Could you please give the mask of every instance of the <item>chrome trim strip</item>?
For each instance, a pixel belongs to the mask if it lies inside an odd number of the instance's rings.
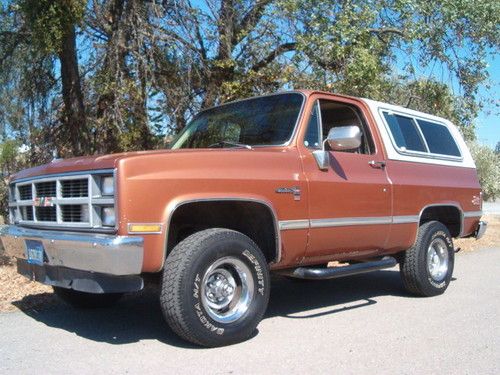
[[[278,217],[276,212],[273,206],[269,203],[263,200],[255,198],[250,198],[227,197],[223,198],[206,198],[194,199],[177,202],[169,212],[168,214],[167,223],[168,223],[165,232],[165,240],[164,247],[163,262],[161,268],[162,270],[166,259],[169,233],[171,225],[171,221],[174,214],[177,209],[183,205],[191,203],[202,202],[226,202],[230,201],[247,202],[251,202],[255,203],[262,204],[268,208],[273,218],[275,238],[276,248],[276,259],[273,263],[279,263],[281,259],[282,254],[281,249],[281,236],[279,226]]]
[[[91,234],[115,234],[118,230],[114,227],[104,227],[94,228],[90,230],[88,227],[77,227],[79,226],[71,227],[67,227],[44,225],[31,225],[32,222],[26,222],[22,221],[17,224],[14,224],[22,228],[40,230],[47,230],[61,232],[65,232],[69,231],[78,233]]]
[[[291,220],[279,221],[279,229],[282,230],[304,229],[308,229],[310,225],[310,220],[306,219],[301,219],[303,220]]]
[[[0,237],[7,254],[22,259],[26,259],[25,239],[32,239],[41,241],[47,256],[47,264],[54,266],[62,266],[78,270],[96,272],[115,275],[124,275],[141,274],[143,262],[143,238],[139,236],[120,236],[90,233],[78,233],[32,229],[13,225],[0,226]]]
[[[290,230],[299,229],[316,228],[335,227],[344,226],[367,225],[396,224],[415,223],[419,222],[419,215],[412,215],[410,216],[401,216],[369,217],[334,218],[311,219],[311,220],[304,219],[279,221],[279,226],[280,230]]]
[[[397,224],[419,223],[422,212],[427,208],[435,206],[450,206],[455,207],[462,212],[459,206],[452,204],[438,204],[426,206],[419,215],[405,215],[397,216],[375,217],[363,217],[341,218],[331,218],[313,219],[309,220],[305,219],[279,221],[279,226],[280,230],[287,230],[313,228],[336,227],[341,226],[364,225]],[[482,211],[471,211],[463,213],[463,217],[478,217],[482,216]],[[463,225],[461,222],[461,228]]]
[[[477,217],[481,217],[483,214],[483,212],[481,211],[467,211],[463,213],[463,217],[466,218]]]
[[[113,174],[115,169],[99,169],[97,170],[86,170],[70,172],[61,173],[53,174],[46,174],[38,176],[22,178],[23,179],[16,179],[9,182],[9,184],[26,182],[27,181],[32,181],[40,179],[47,179],[59,178],[63,177],[80,175],[91,174]]]
[[[410,215],[408,216],[393,216],[393,220],[392,223],[395,224],[417,223],[418,223],[420,218],[418,215]]]
[[[335,227],[344,226],[370,225],[390,224],[392,222],[392,218],[389,216],[384,217],[363,217],[341,218],[336,218],[314,219],[311,220],[311,228]]]

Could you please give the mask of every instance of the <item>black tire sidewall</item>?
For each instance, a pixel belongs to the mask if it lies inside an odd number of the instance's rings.
[[[245,236],[237,232],[227,231],[212,237],[204,243],[203,249],[186,270],[182,300],[184,305],[185,317],[196,332],[196,336],[209,346],[226,345],[244,340],[250,336],[261,319],[266,309],[269,298],[270,284],[268,266],[264,256],[252,241]],[[225,324],[213,320],[208,314],[201,300],[201,282],[206,271],[215,261],[228,256],[234,257],[245,263],[251,271],[255,288],[253,300],[245,314],[235,322]]]
[[[449,231],[445,226],[438,222],[434,222],[428,228],[420,244],[419,261],[421,268],[420,276],[424,287],[432,294],[439,294],[444,292],[447,288],[452,278],[454,266],[454,249],[452,240]],[[445,278],[440,282],[435,281],[430,274],[427,265],[427,250],[431,243],[431,242],[437,238],[443,239],[446,245],[448,253],[448,270]]]

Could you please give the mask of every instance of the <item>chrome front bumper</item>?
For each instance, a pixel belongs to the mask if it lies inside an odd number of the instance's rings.
[[[37,240],[42,242],[47,258],[47,266],[64,267],[76,270],[86,271],[118,276],[123,275],[137,275],[141,273],[143,261],[143,239],[139,237],[119,236],[90,233],[81,233],[41,230],[26,228],[14,225],[0,226],[0,237],[7,255],[23,260],[27,259],[25,240]]]

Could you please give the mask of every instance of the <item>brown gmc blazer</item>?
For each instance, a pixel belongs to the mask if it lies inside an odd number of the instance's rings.
[[[439,295],[446,290],[453,272],[454,250],[451,238],[483,235],[487,224],[481,221],[482,195],[473,160],[457,128],[445,119],[385,103],[315,91],[295,91],[247,99],[204,110],[180,133],[167,150],[137,152],[59,160],[20,172],[10,178],[10,224],[0,230],[7,253],[17,257],[18,272],[53,287],[59,296],[76,306],[97,306],[114,302],[125,292],[138,291],[144,286],[141,274],[162,272],[161,303],[164,316],[172,329],[186,340],[205,346],[225,345],[248,339],[261,319],[269,298],[270,270],[293,278],[326,279],[391,267],[399,263],[404,285],[409,292],[425,296]],[[346,262],[343,267],[327,267],[329,261]]]

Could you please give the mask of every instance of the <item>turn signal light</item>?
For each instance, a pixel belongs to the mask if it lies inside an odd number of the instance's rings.
[[[128,232],[131,233],[160,233],[162,228],[162,224],[129,224],[128,227]]]

